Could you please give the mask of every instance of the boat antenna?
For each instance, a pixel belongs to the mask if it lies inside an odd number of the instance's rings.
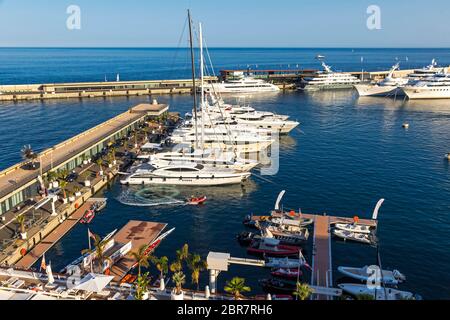
[[[193,45],[192,21],[190,13],[190,10],[188,9],[189,34],[190,49],[191,55],[191,65],[192,73],[193,101],[193,105],[195,125],[195,148],[198,149],[198,137],[197,126],[198,122],[197,111],[197,99],[196,92],[197,94],[196,86],[195,65],[194,59],[195,60]]]

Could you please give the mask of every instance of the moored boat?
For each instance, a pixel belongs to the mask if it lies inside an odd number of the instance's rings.
[[[339,224],[339,223],[334,226],[338,229],[345,231],[356,233],[370,234],[372,230],[371,229],[369,226],[356,224],[357,223],[347,224]]]
[[[303,256],[302,256],[298,259],[291,259],[286,257],[284,258],[268,258],[266,262],[265,263],[265,267],[274,268],[297,268],[301,267],[305,265],[306,267],[306,262]]]
[[[376,300],[421,300],[420,296],[407,291],[402,291],[397,289],[391,288],[384,288],[380,287],[378,288],[374,288],[370,287],[365,284],[341,283],[343,284],[338,284],[338,287],[348,294],[355,296],[366,295],[370,296]]]
[[[391,271],[389,270],[383,270],[380,272],[375,265],[372,269],[370,266],[365,266],[360,268],[340,266],[338,268],[339,272],[349,277],[362,281],[367,281],[375,275],[381,283],[392,285],[396,285],[405,281],[406,278],[400,271],[396,270]]]
[[[271,271],[271,274],[273,277],[290,279],[290,280],[294,279],[294,280],[301,276],[302,274],[302,272],[297,268],[286,269],[284,268],[278,268]]]
[[[89,224],[94,219],[95,215],[95,211],[91,209],[88,209],[80,220],[80,223],[83,224]]]
[[[291,283],[277,279],[263,279],[259,281],[264,290],[270,292],[288,292],[292,294],[295,290],[295,283]]]
[[[334,235],[344,240],[350,240],[367,244],[371,244],[374,242],[371,236],[371,235],[360,233],[351,232],[338,229],[334,229],[333,232]]]
[[[272,238],[261,238],[259,239],[254,239],[251,243],[247,250],[249,254],[262,256],[283,257],[290,257],[299,255],[299,248],[295,246],[284,245],[280,244],[279,240]]]

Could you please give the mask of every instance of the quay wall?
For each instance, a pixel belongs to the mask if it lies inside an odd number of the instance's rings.
[[[41,84],[7,85],[0,85],[0,101],[46,100],[47,99],[65,99],[76,98],[80,99],[89,98],[100,98],[126,96],[136,96],[172,94],[192,94],[192,79],[180,79],[178,80],[148,80],[105,82],[65,83]],[[234,70],[246,73],[253,72],[255,77],[267,80],[277,85],[283,90],[295,89],[298,82],[304,77],[313,75],[313,70],[284,71],[270,70],[265,73],[261,70]],[[386,77],[389,71],[368,71],[364,70],[349,73],[367,81],[374,81],[381,80]],[[415,71],[411,69],[409,70],[399,70],[394,72],[394,77],[403,77]],[[220,80],[226,80],[228,76],[233,71],[229,70],[222,73]],[[205,77],[207,82],[219,81],[219,77]],[[201,81],[197,78],[197,85]],[[450,67],[446,67],[447,72]]]

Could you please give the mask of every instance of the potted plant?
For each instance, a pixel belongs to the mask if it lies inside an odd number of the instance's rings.
[[[233,295],[235,300],[239,300],[243,297],[242,293],[251,291],[251,288],[245,285],[245,278],[235,277],[230,281],[227,281],[224,290],[229,293]]]
[[[85,187],[90,187],[91,185],[91,183],[89,179],[90,175],[90,173],[86,171],[84,173],[83,171],[82,178],[84,182]]]
[[[172,277],[172,279],[175,284],[175,288],[172,290],[171,295],[171,300],[184,300],[184,292],[182,291],[182,287],[185,283],[185,276],[182,271],[180,271],[175,273]]]
[[[313,292],[311,288],[310,288],[308,284],[304,283],[297,282],[295,291],[293,293],[297,300],[304,300],[308,299]]]
[[[65,189],[67,185],[67,181],[63,180],[60,180],[59,184],[61,189],[63,193],[63,202],[65,205],[68,201],[67,196],[66,189]]]
[[[20,230],[20,234],[22,239],[25,240],[27,239],[27,232],[25,226],[25,224],[26,218],[24,214],[22,214],[16,218],[17,223],[19,224]]]
[[[100,158],[96,160],[96,163],[99,167],[99,173],[98,171],[99,176],[103,176],[103,170],[102,166],[103,164],[103,160],[104,159]]]
[[[81,158],[83,162],[83,165],[87,165],[89,161],[88,160],[88,156],[87,158],[86,154],[83,154]]]
[[[81,196],[80,187],[76,186],[74,189],[74,191],[75,193],[74,192],[75,197],[79,197]]]
[[[199,281],[200,273],[205,270],[206,270],[207,266],[207,262],[201,258],[202,257],[198,254],[193,254],[189,256],[187,260],[187,265],[189,269],[190,269],[192,273],[191,274],[192,284],[195,284],[197,288],[197,292],[199,289]]]
[[[138,277],[136,282],[135,299],[138,300],[148,300],[149,296],[149,294],[148,287],[150,282],[149,273],[147,272],[139,276],[138,274]]]
[[[47,178],[49,186],[49,189],[52,189],[54,187],[58,187],[58,184],[56,180],[56,173],[53,171],[49,171],[47,174]]]
[[[71,201],[71,203],[75,201],[75,199],[76,199],[74,194],[72,192],[68,192],[68,199],[70,203]]]
[[[160,273],[160,290],[163,291],[165,290],[165,283],[164,274],[168,272],[168,260],[167,256],[165,256],[158,258],[154,256],[150,257],[151,261],[155,266]]]
[[[117,152],[116,148],[112,147],[110,152],[111,152],[112,161],[113,165],[116,165],[117,164],[116,157],[116,152]]]

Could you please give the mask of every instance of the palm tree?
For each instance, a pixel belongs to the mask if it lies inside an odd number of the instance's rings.
[[[110,151],[112,158],[113,161],[116,161],[116,155],[117,149],[114,147],[113,146],[110,150]]]
[[[141,274],[141,267],[145,267],[148,268],[149,266],[149,256],[146,254],[147,246],[145,243],[138,248],[137,252],[131,252],[129,253],[132,258],[137,261],[138,265],[138,276],[142,275]]]
[[[29,160],[31,163],[32,168],[35,168],[35,163],[33,162],[37,159],[38,155],[32,150],[31,145],[24,145],[22,149],[21,150],[22,158],[25,160]]]
[[[66,180],[60,180],[59,183],[59,185],[63,193],[63,198],[65,199],[67,198],[66,189],[67,184],[68,184]]]
[[[21,234],[25,234],[26,230],[25,228],[25,224],[26,218],[24,214],[17,216],[16,220],[20,227],[20,232]]]
[[[60,179],[62,180],[66,180],[69,175],[69,171],[68,170],[64,168],[64,169],[59,170],[57,174]]]
[[[164,278],[164,274],[168,272],[168,260],[167,256],[165,256],[158,258],[156,256],[152,256],[150,259],[160,273],[160,276],[161,280]]]
[[[373,295],[367,294],[359,294],[355,296],[356,300],[375,300]]]
[[[103,163],[103,159],[102,158],[98,158],[96,161],[96,163],[99,167],[99,171],[103,171],[102,167]]]
[[[192,273],[191,272],[192,283],[197,285],[197,290],[199,290],[199,281],[200,273],[205,270],[206,270],[207,266],[206,260],[202,260],[201,256],[198,254],[191,254],[187,260],[187,264]]]
[[[296,290],[293,293],[293,295],[297,297],[298,300],[304,300],[308,299],[313,292],[313,291],[309,285],[305,283],[303,283],[297,282],[296,286]]]
[[[182,287],[185,283],[185,279],[186,277],[181,270],[173,274],[172,279],[174,281],[175,285],[175,293],[176,295],[180,295],[182,292]]]
[[[177,257],[175,261],[170,266],[170,270],[175,273],[181,271],[183,266],[183,261],[187,259],[189,255],[188,246],[186,243],[182,248],[176,251],[176,255]]]
[[[103,241],[100,236],[96,234],[94,234],[94,248],[92,249],[84,249],[82,252],[83,255],[87,253],[91,253],[95,252],[98,263],[99,269],[102,270],[105,261],[111,261],[110,257],[105,256],[105,248],[109,241],[109,240]]]
[[[142,275],[139,275],[137,279],[136,286],[135,298],[138,300],[142,300],[144,294],[147,290],[150,282],[149,273],[147,272]]]
[[[242,297],[242,292],[250,292],[251,288],[245,285],[245,278],[235,277],[230,281],[227,281],[224,290],[229,293],[234,295],[235,300],[239,300],[240,297]]]

